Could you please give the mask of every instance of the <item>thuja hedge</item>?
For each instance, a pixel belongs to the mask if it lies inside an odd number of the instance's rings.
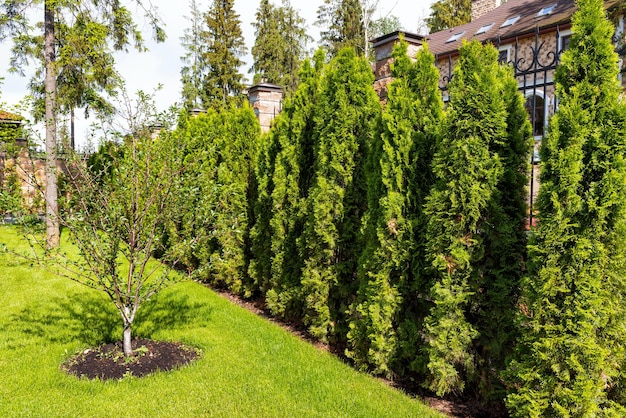
[[[563,95],[561,111],[555,117],[541,155],[543,162],[540,225],[538,231],[525,231],[527,185],[532,138],[524,101],[510,67],[498,65],[496,49],[473,41],[462,45],[445,107],[438,86],[439,74],[427,46],[419,51],[415,60],[408,59],[404,42],[396,47],[388,98],[382,106],[373,89],[373,75],[367,62],[347,48],[326,64],[323,52],[302,64],[300,87],[287,99],[269,134],[262,135],[249,107],[214,110],[196,118],[183,117],[176,132],[181,146],[171,156],[180,159],[184,179],[177,216],[172,220],[163,244],[177,247],[183,265],[198,278],[241,295],[262,300],[273,315],[305,325],[312,336],[342,349],[358,368],[395,379],[412,379],[441,396],[464,394],[485,403],[505,401],[514,415],[577,414],[576,397],[586,401],[582,413],[611,412],[624,398],[621,392],[624,330],[622,285],[624,228],[624,109],[617,99],[617,61],[605,43],[611,32],[600,23],[601,0],[580,0],[571,49],[557,75],[557,91]],[[580,58],[591,50],[607,56]],[[527,236],[533,241],[527,256]]]

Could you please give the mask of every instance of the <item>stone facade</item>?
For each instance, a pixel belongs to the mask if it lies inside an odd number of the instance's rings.
[[[415,58],[417,51],[421,48],[424,37],[422,36],[399,31],[396,31],[378,38],[373,41],[373,47],[376,61],[373,67],[375,78],[374,87],[382,102],[385,102],[388,94],[388,86],[392,81],[390,66],[393,60],[392,55],[394,47],[402,37],[408,44],[408,54],[410,58]]]
[[[471,19],[475,20],[494,9],[499,6],[503,2],[500,0],[473,0],[471,6]]]
[[[283,92],[281,87],[273,84],[266,83],[262,83],[251,87],[248,90],[248,99],[260,123],[262,132],[266,132],[270,130],[273,119],[282,111],[282,104]]]

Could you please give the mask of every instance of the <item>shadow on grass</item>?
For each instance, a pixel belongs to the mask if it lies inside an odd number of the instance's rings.
[[[0,326],[0,332],[12,336],[15,343],[19,343],[20,335],[55,343],[77,340],[89,346],[93,346],[121,340],[122,330],[122,318],[111,301],[100,293],[93,291],[72,294],[65,297],[56,297],[33,304],[10,316],[4,327]],[[170,292],[143,304],[139,309],[134,324],[134,337],[151,338],[151,335],[162,330],[202,326],[208,322],[212,308],[206,304],[190,302],[188,295]]]

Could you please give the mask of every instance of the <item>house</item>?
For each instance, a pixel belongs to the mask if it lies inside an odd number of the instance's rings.
[[[435,61],[440,73],[439,85],[445,102],[448,100],[447,85],[453,76],[453,70],[458,60],[458,50],[464,40],[477,40],[483,43],[492,43],[499,51],[499,60],[513,67],[519,90],[524,96],[535,139],[535,151],[532,155],[531,161],[533,168],[531,175],[529,200],[531,211],[538,187],[539,144],[545,133],[549,117],[556,110],[557,100],[555,96],[554,73],[562,51],[566,49],[571,38],[571,17],[577,9],[574,0],[509,0],[502,4],[500,0],[472,0],[472,22],[457,27],[423,36],[398,31],[372,40],[376,58],[375,71],[375,86],[382,101],[386,99],[388,84],[392,81],[389,67],[393,46],[402,36],[409,45],[409,54],[414,53],[426,42],[435,56]],[[625,54],[623,13],[625,3],[619,0],[609,0],[604,3],[609,16],[616,26],[615,39],[616,49],[621,57]],[[626,77],[620,76],[623,87],[626,87]],[[624,59],[619,63],[624,74]]]

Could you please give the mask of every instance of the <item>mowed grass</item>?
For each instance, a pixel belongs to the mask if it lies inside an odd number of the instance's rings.
[[[185,282],[174,285],[140,308],[135,328],[135,336],[182,342],[200,349],[202,358],[179,370],[158,373],[142,378],[127,378],[117,381],[91,381],[66,375],[60,369],[61,363],[80,350],[103,343],[121,339],[121,322],[115,308],[103,293],[89,289],[6,252],[0,255],[0,415],[4,417],[176,417],[205,416],[228,417],[432,417],[441,416],[418,401],[373,378],[355,371],[331,355],[313,347],[277,326],[233,304],[200,284]],[[15,250],[26,249],[17,229],[12,227],[0,227],[0,242]]]

